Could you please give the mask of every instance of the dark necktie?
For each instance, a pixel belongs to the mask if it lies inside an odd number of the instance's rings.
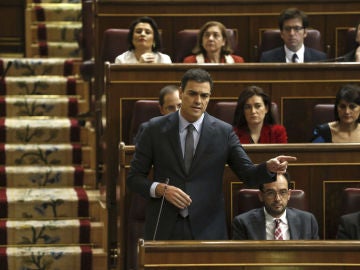
[[[298,63],[299,58],[298,57],[296,53],[294,53],[292,57],[292,62],[294,63]]]
[[[188,173],[190,169],[193,158],[194,150],[194,141],[193,132],[195,128],[194,127],[191,123],[187,127],[187,134],[185,140],[184,159],[184,161],[186,173]],[[184,218],[188,216],[188,210],[186,207],[185,209],[181,209],[179,213]]]
[[[193,134],[194,126],[191,124],[190,123],[187,127],[187,134],[185,140],[184,159],[185,169],[187,173],[189,172],[193,158],[194,152],[194,139]]]
[[[280,226],[281,221],[280,219],[276,219],[274,220],[275,224],[274,237],[275,240],[283,240],[283,237],[282,232]]]

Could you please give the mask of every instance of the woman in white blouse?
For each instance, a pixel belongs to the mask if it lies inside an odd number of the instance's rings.
[[[148,17],[141,17],[132,22],[130,27],[128,36],[129,50],[116,57],[115,63],[124,63],[128,64],[141,63],[172,63],[171,58],[167,55],[159,52],[161,45],[160,36],[156,22],[152,18]]]

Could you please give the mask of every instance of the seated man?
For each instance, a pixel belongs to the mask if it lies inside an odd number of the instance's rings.
[[[179,90],[178,86],[174,85],[167,85],[161,89],[159,95],[159,109],[161,114],[164,115],[177,111],[180,108],[181,104],[181,100],[179,96]],[[134,139],[134,143],[135,145],[140,136],[147,123],[146,121],[145,123],[143,123],[139,126],[138,131]]]
[[[360,211],[357,212],[348,214],[341,216],[337,234],[337,239],[342,240],[360,240]]]
[[[320,51],[304,46],[304,40],[307,35],[306,29],[309,25],[308,18],[304,12],[293,8],[284,10],[280,15],[279,22],[280,33],[281,37],[284,42],[284,46],[273,49],[262,53],[260,58],[260,62],[284,62],[289,63],[294,62],[298,63],[320,61],[327,59],[326,54]]]
[[[234,240],[296,240],[319,239],[318,232],[318,224],[313,214],[308,212],[288,207],[287,206],[291,193],[289,189],[289,183],[288,174],[276,174],[276,181],[260,185],[259,199],[264,203],[264,207],[250,210],[235,217],[232,224]]]

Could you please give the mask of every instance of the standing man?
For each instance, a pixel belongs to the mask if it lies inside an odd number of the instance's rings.
[[[264,207],[254,209],[239,215],[234,218],[232,226],[233,230],[233,240],[304,240],[319,239],[318,232],[318,224],[313,214],[308,212],[293,208],[287,207],[291,194],[291,190],[289,190],[289,184],[288,173],[283,174],[277,174],[274,182],[262,184],[260,186],[259,199],[264,203]],[[275,232],[278,231],[278,236]]]
[[[320,51],[304,46],[304,40],[307,35],[307,30],[309,23],[307,15],[302,11],[295,8],[290,8],[285,10],[280,14],[279,21],[280,34],[282,39],[284,42],[284,46],[273,49],[262,53],[260,58],[260,62],[284,62],[289,63],[294,62],[298,63],[319,61],[326,60],[327,57],[326,54]]]
[[[226,222],[222,180],[226,162],[238,176],[248,184],[255,184],[261,182],[271,182],[274,173],[286,171],[288,161],[296,160],[296,157],[279,156],[259,165],[254,165],[246,154],[233,130],[232,126],[211,116],[205,112],[213,89],[213,82],[209,73],[202,69],[189,69],[184,75],[181,82],[180,93],[182,104],[178,112],[155,118],[150,120],[137,144],[136,150],[127,179],[127,186],[131,191],[139,193],[148,200],[145,225],[145,239],[168,240],[220,240],[228,238]],[[153,181],[146,178],[153,167]]]

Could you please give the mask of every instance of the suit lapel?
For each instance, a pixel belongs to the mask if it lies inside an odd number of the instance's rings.
[[[180,141],[179,132],[179,118],[178,113],[174,113],[170,115],[169,116],[167,120],[168,120],[165,127],[165,135],[169,140],[170,144],[170,148],[169,150],[174,152],[177,158],[183,169],[185,171],[184,161],[183,158]]]
[[[304,62],[310,62],[311,61],[311,57],[310,52],[305,46],[304,55]]]
[[[209,146],[210,142],[212,142],[214,137],[213,135],[215,126],[217,124],[211,119],[210,119],[209,115],[205,112],[200,135],[198,144],[195,150],[194,158],[192,164],[191,163],[190,173],[192,169],[198,162],[202,162],[204,161],[198,158],[202,157],[204,152],[206,151]]]
[[[278,60],[280,62],[286,62],[286,56],[284,46],[282,46],[280,52]]]
[[[287,218],[288,222],[289,229],[290,235],[290,239],[293,240],[297,240],[301,237],[300,236],[299,234],[302,228],[297,217],[290,208],[287,208],[286,213]]]
[[[253,240],[266,240],[266,235],[265,220],[265,216],[263,208],[259,208],[252,217],[252,222],[251,220],[252,227],[253,233],[254,231],[254,236],[258,238]]]

